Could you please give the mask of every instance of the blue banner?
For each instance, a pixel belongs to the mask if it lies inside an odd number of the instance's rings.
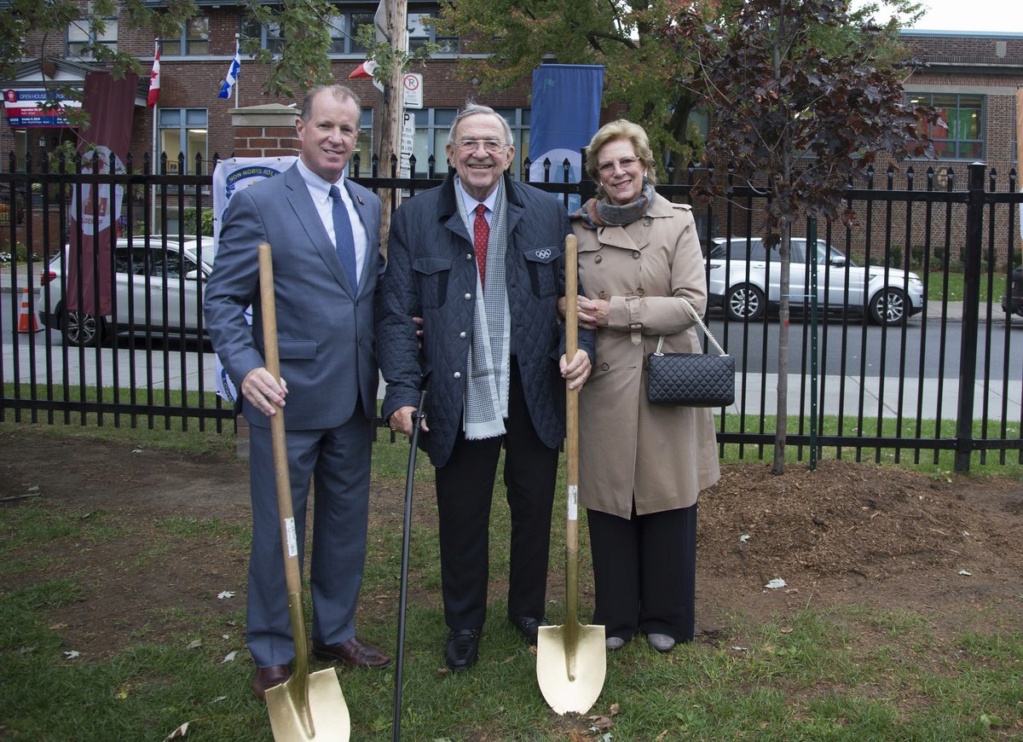
[[[563,164],[566,159],[570,162],[569,182],[580,182],[582,173],[582,151],[599,128],[604,67],[600,65],[543,64],[534,69],[533,76],[529,150],[528,154],[531,161],[529,179],[533,182],[543,182],[545,178],[544,161],[549,159],[551,164],[549,178],[551,182],[564,182]],[[573,211],[579,207],[579,196],[571,196],[568,210]]]

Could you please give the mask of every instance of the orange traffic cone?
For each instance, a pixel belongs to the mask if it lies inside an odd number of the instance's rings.
[[[40,328],[38,321],[34,312],[31,312],[29,308],[29,289],[25,286],[22,290],[22,299],[21,309],[18,319],[18,333],[38,332]]]

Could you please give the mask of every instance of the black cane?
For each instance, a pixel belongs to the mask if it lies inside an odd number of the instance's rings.
[[[417,410],[412,414],[412,431],[406,481],[405,503],[399,605],[399,612],[395,686],[394,710],[392,728],[392,741],[399,742],[402,704],[404,643],[406,611],[406,603],[409,561],[413,485],[419,434],[422,421],[425,417],[425,403],[426,391],[422,390]]]

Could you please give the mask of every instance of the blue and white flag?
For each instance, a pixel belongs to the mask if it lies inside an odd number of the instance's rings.
[[[568,182],[580,182],[582,173],[582,152],[599,127],[604,67],[599,65],[542,64],[534,69],[533,76],[529,155],[531,161],[529,176],[531,182],[543,182],[545,178],[544,161],[550,159],[550,182],[564,182],[564,160],[570,161]],[[579,196],[571,196],[569,206],[570,213],[579,207]]]
[[[230,98],[232,89],[237,82],[240,71],[240,52],[238,43],[236,40],[236,49],[234,57],[232,61],[225,79],[222,84],[221,89],[218,96],[225,99]]]

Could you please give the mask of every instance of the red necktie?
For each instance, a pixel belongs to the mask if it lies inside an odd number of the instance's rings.
[[[476,214],[474,222],[474,246],[480,278],[481,286],[484,285],[485,277],[486,257],[490,228],[485,216],[486,206],[481,202],[476,208]]]

